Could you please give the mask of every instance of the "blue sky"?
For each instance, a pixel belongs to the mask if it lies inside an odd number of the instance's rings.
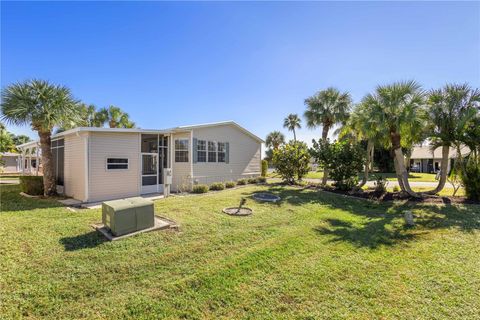
[[[480,2],[435,3],[351,2],[250,2],[246,3],[208,2],[179,2],[175,3],[133,2],[1,2],[1,86],[31,78],[41,78],[69,86],[77,98],[100,107],[114,104],[126,110],[141,128],[160,128],[233,119],[263,138],[271,130],[282,130],[290,139],[292,135],[282,128],[283,118],[289,113],[303,114],[305,98],[328,86],[350,91],[356,102],[378,85],[405,79],[416,79],[427,89],[441,86],[447,82],[466,82],[480,88]],[[302,129],[298,136],[307,141],[320,136],[320,129],[310,130]],[[10,127],[10,131],[36,136],[26,127]]]

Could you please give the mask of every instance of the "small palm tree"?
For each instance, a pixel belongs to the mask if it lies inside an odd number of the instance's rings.
[[[316,128],[322,125],[322,140],[327,141],[329,131],[336,123],[344,123],[348,118],[352,103],[351,95],[347,92],[341,93],[337,88],[327,88],[326,90],[320,91],[313,96],[305,99],[305,105],[308,107],[304,114],[307,123],[307,127],[312,128]],[[328,171],[324,170],[322,182],[322,186],[326,184],[328,177]]]
[[[476,109],[480,103],[480,91],[472,88],[466,84],[450,84],[441,89],[431,91],[428,96],[427,105],[428,118],[430,123],[430,137],[432,141],[432,150],[442,146],[442,152],[441,169],[439,182],[436,188],[428,193],[435,194],[439,192],[444,188],[448,174],[447,169],[448,165],[450,148],[456,146],[458,142],[464,134],[468,125],[472,119],[474,119],[477,113]]]
[[[295,129],[300,129],[301,127],[301,120],[298,116],[297,114],[289,114],[284,120],[284,122],[283,127],[288,129],[288,130],[293,132],[294,138],[295,143],[296,141],[296,133]]]
[[[80,122],[80,116],[76,101],[67,87],[52,84],[46,81],[40,80],[25,81],[27,82],[13,84],[7,87],[2,90],[2,100],[1,107],[2,119],[6,122],[15,125],[23,125],[30,124],[33,130],[38,132],[42,154],[42,161],[44,168],[44,194],[47,196],[56,194],[56,184],[52,158],[51,145],[51,137],[53,128],[62,125],[66,122]]]
[[[97,116],[97,121],[105,123],[106,122],[110,128],[131,128],[135,127],[135,122],[130,121],[128,113],[126,113],[118,107],[112,105],[107,108],[103,108],[99,110]]]
[[[388,131],[388,135],[393,152],[395,170],[400,188],[415,198],[420,196],[410,188],[408,178],[408,173],[405,166],[405,161],[402,149],[402,144],[408,147],[419,136],[418,132],[422,132],[425,127],[424,100],[424,95],[420,85],[413,81],[408,81],[394,83],[390,85],[378,86],[374,94],[369,94],[364,98],[364,102],[369,104],[372,109],[371,118],[380,126],[385,126]]]
[[[285,143],[285,138],[283,134],[281,132],[277,131],[272,131],[274,132],[269,133],[266,138],[265,143],[267,147],[268,148],[272,148],[275,150],[279,148],[279,146]]]

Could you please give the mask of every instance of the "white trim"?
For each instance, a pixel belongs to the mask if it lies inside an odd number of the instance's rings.
[[[193,130],[191,130],[190,133],[190,148],[189,146],[190,152],[189,159],[188,159],[190,163],[190,177],[193,177]]]
[[[89,149],[90,145],[89,141],[89,137],[90,136],[86,135],[84,136],[85,150],[84,169],[85,170],[84,175],[85,182],[84,192],[85,202],[88,202],[89,194],[89,167],[90,169],[89,162],[89,157],[90,151]]]

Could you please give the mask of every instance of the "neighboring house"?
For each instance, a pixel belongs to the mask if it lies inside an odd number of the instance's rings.
[[[232,121],[179,127],[162,130],[78,127],[52,136],[52,148],[58,188],[59,192],[84,202],[93,202],[151,193],[164,192],[164,169],[170,168],[172,175],[171,191],[189,190],[193,184],[226,181],[258,176],[261,170],[261,147],[262,139]],[[31,142],[18,147],[25,150],[39,144],[38,142]]]
[[[22,172],[31,174],[36,172],[36,167],[37,163],[36,156],[32,155],[29,157],[25,157],[23,163],[22,162],[21,154],[17,153],[8,152],[0,153],[0,172],[7,173],[18,173]]]
[[[411,172],[434,173],[438,172],[441,168],[442,152],[442,147],[437,148],[433,153],[431,147],[427,145],[428,146],[417,146],[413,148],[412,153],[410,159],[409,169]],[[449,155],[449,160],[447,170],[449,172],[453,165],[453,163],[457,157],[457,152],[454,148],[450,148]],[[467,156],[471,151],[466,147],[462,147],[461,152],[462,156]]]

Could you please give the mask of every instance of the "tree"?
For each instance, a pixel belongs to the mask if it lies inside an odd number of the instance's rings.
[[[345,122],[348,118],[352,102],[351,95],[347,92],[341,93],[337,88],[327,88],[326,90],[320,91],[313,96],[305,99],[305,105],[308,107],[304,114],[307,123],[307,127],[312,128],[316,128],[322,125],[322,140],[327,141],[329,130],[337,123]],[[324,169],[322,185],[326,184],[328,177],[328,170]]]
[[[96,121],[101,122],[103,127],[103,123],[108,123],[109,128],[135,128],[135,123],[130,120],[128,113],[124,112],[118,107],[112,105],[107,108],[103,108],[99,110],[96,116]]]
[[[288,130],[293,132],[294,137],[294,141],[296,141],[296,134],[295,129],[297,128],[301,128],[301,119],[299,118],[297,114],[289,114],[284,120],[284,122],[283,127],[288,129]]]
[[[393,153],[393,157],[395,169],[399,185],[402,190],[414,197],[420,197],[410,187],[408,179],[408,173],[405,166],[405,161],[402,150],[402,143],[409,146],[415,135],[425,127],[424,100],[424,94],[420,86],[414,81],[407,81],[394,83],[390,85],[378,86],[374,94],[368,94],[363,101],[372,107],[372,119],[380,126],[385,126],[388,131],[388,135]]]
[[[310,154],[314,157],[316,161],[329,170],[331,177],[335,182],[335,187],[341,190],[350,190],[354,188],[358,181],[358,174],[362,169],[365,159],[365,153],[362,147],[357,142],[345,140],[331,143],[327,140],[325,141],[319,138],[318,142],[313,139],[313,146],[310,150]]]
[[[277,171],[285,182],[290,184],[294,184],[296,179],[300,180],[309,172],[310,156],[307,145],[303,142],[297,141],[290,141],[289,143],[281,146],[273,151],[273,163]]]
[[[267,148],[271,148],[274,150],[278,149],[280,145],[284,144],[285,142],[285,138],[283,134],[281,132],[277,131],[273,131],[267,135],[265,142]]]
[[[0,128],[0,152],[16,152],[16,150],[14,140],[14,135],[7,130],[6,129],[4,125],[2,124]]]
[[[477,112],[476,109],[480,102],[480,90],[474,90],[466,84],[450,84],[441,89],[431,91],[428,96],[427,103],[427,108],[429,123],[429,130],[432,143],[432,150],[441,147],[442,151],[441,170],[439,182],[436,188],[427,193],[434,194],[439,192],[444,188],[448,174],[447,169],[448,165],[450,148],[455,146],[471,132],[478,130],[478,124],[473,124]],[[471,143],[466,141],[464,143],[473,147],[472,143],[479,143],[480,133],[476,138],[472,136]],[[470,122],[474,125],[469,127]],[[471,127],[473,131],[468,131]]]
[[[79,121],[80,115],[78,112],[77,102],[73,97],[70,91],[67,87],[53,84],[42,80],[33,80],[24,82],[12,84],[2,90],[2,101],[1,105],[2,119],[6,122],[15,125],[23,125],[30,124],[33,130],[38,132],[41,147],[44,176],[43,180],[44,186],[44,195],[48,196],[56,194],[56,188],[55,173],[53,165],[51,147],[51,139],[52,131],[54,127],[63,125],[67,122],[75,122]]]
[[[31,141],[30,137],[25,135],[16,135],[14,136],[13,137],[13,141],[15,145],[16,146],[27,143]]]

